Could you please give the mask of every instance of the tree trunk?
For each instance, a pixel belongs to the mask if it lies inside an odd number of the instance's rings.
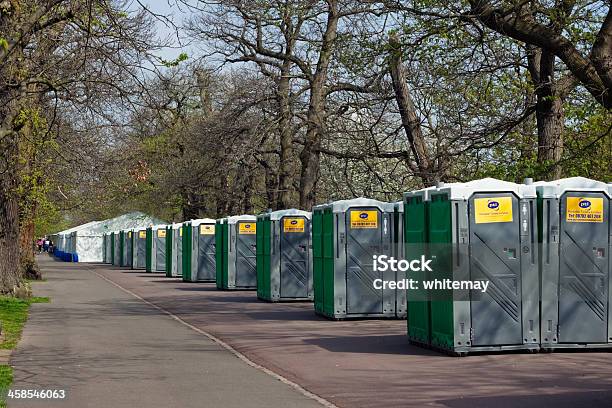
[[[20,256],[19,225],[19,206],[17,192],[18,184],[18,153],[19,133],[12,128],[12,113],[17,109],[15,99],[0,108],[0,118],[1,122],[0,131],[0,294],[11,293],[21,283],[21,271],[19,266]],[[1,99],[7,101],[6,97]]]
[[[337,1],[330,0],[325,33],[323,37],[316,70],[310,82],[310,101],[307,116],[307,129],[303,148],[300,154],[301,169],[300,180],[300,208],[309,210],[316,204],[316,186],[319,175],[321,139],[324,133],[326,106],[325,84],[327,79],[328,70],[333,51],[334,43],[336,39],[339,16],[337,6]]]
[[[278,175],[270,165],[264,160],[260,160],[260,163],[264,169],[264,181],[266,188],[266,194],[267,204],[266,209],[283,209],[275,207],[279,204],[279,196],[278,192],[279,188],[279,179]]]
[[[200,69],[196,71],[196,75],[197,83],[199,90],[201,106],[205,117],[209,117],[212,112],[212,104],[210,94],[210,73],[204,70]]]
[[[546,179],[551,180],[560,178],[562,174],[561,168],[558,164],[563,154],[563,137],[564,121],[563,102],[556,89],[555,74],[555,55],[536,47],[528,47],[528,66],[535,89],[536,99],[536,116],[538,136],[537,162],[546,170],[540,176]]]
[[[216,218],[221,218],[227,216],[228,205],[227,194],[227,175],[221,175],[217,180],[216,185],[214,191],[215,195],[216,213]]]
[[[252,214],[254,210],[252,199],[254,190],[253,181],[253,177],[251,176],[254,173],[251,169],[245,176],[243,191],[243,196],[242,209],[244,214]]]
[[[321,146],[320,135],[315,125],[309,125],[309,129],[307,130],[305,143],[300,155],[301,166],[300,185],[300,208],[308,210],[314,206],[316,201],[316,185],[318,177],[320,164],[320,148]],[[311,115],[309,114],[309,121]]]
[[[537,162],[545,166],[547,170],[543,177],[549,180],[553,180],[561,178],[562,174],[562,169],[559,163],[562,157],[563,151],[563,140],[564,114],[561,100],[557,96],[550,99],[545,99],[539,98],[536,107],[536,112],[538,132],[538,147]]]
[[[280,149],[278,185],[278,199],[271,207],[277,210],[289,208],[292,206],[291,200],[293,146],[293,137],[291,129],[290,88],[290,62],[285,60],[278,83],[277,95],[279,107]]]
[[[433,169],[432,163],[429,158],[425,141],[414,103],[407,84],[405,68],[402,61],[401,45],[399,39],[396,35],[390,35],[389,40],[391,51],[389,62],[389,67],[392,79],[393,87],[402,122],[416,166],[411,166],[425,187],[435,184],[440,178]]]

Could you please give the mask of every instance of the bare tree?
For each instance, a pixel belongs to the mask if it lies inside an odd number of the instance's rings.
[[[129,96],[128,87],[137,82],[136,68],[146,56],[151,38],[150,24],[144,13],[125,13],[124,4],[102,0],[69,1],[65,0],[49,0],[45,1],[4,2],[0,15],[0,26],[3,36],[0,52],[0,256],[0,293],[9,293],[21,284],[22,269],[19,264],[20,244],[19,222],[20,204],[17,192],[22,176],[19,162],[21,141],[28,121],[22,118],[30,112],[43,112],[52,129],[58,112],[81,109],[81,123],[85,112],[102,117],[109,117],[108,103],[111,98],[126,100]],[[31,244],[22,250],[32,250]]]
[[[595,2],[580,8],[590,16],[605,15],[594,36],[590,49],[582,50],[580,44],[574,43],[562,32],[569,21],[582,19],[580,16],[574,16],[571,12],[578,2],[574,1],[560,1],[550,6],[546,5],[539,1],[511,2],[504,1],[500,4],[482,0],[470,0],[471,14],[489,28],[503,35],[542,49],[548,59],[554,56],[560,59],[576,78],[601,105],[608,109],[612,109],[612,9],[608,1]],[[566,24],[558,24],[564,20]]]

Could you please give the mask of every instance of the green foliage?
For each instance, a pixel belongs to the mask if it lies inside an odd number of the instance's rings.
[[[4,338],[0,345],[0,349],[14,349],[21,335],[23,327],[26,322],[30,305],[34,303],[45,303],[49,302],[49,298],[43,297],[33,297],[27,300],[4,296],[0,296],[0,320],[2,324]]]
[[[183,52],[179,54],[179,55],[176,59],[169,61],[164,59],[160,59],[161,63],[166,67],[169,68],[178,66],[180,63],[185,61],[189,58],[188,57],[187,53]]]
[[[0,408],[6,408],[6,396],[8,389],[12,383],[13,379],[13,375],[12,368],[7,365],[0,365]]]
[[[53,187],[52,180],[47,171],[52,163],[49,153],[58,149],[57,143],[48,130],[47,120],[36,107],[21,110],[15,122],[21,127],[22,139],[20,145],[19,163],[21,168],[20,183],[17,192],[20,198],[21,221],[26,222],[33,219],[35,226],[35,235],[42,235],[62,228],[65,224],[60,217],[59,210],[48,196]]]
[[[592,102],[579,104],[569,104],[565,108],[566,115],[570,120],[564,134],[565,146],[563,162],[565,176],[582,176],[604,181],[612,181],[612,113]]]

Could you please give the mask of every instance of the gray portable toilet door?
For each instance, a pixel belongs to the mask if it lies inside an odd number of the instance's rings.
[[[272,228],[273,240],[272,249],[276,248],[276,240],[280,238],[280,296],[283,298],[304,298],[308,297],[308,283],[309,279],[308,272],[308,250],[310,230],[309,221],[304,217],[295,217],[287,216],[280,219],[280,228]],[[275,236],[280,229],[280,237]]]
[[[182,227],[180,227],[178,232],[177,234],[176,261],[175,276],[181,277],[182,275],[182,254],[183,252],[182,247],[183,243],[182,242],[183,238],[182,231]]]
[[[126,258],[125,265],[128,266],[132,266],[133,253],[133,232],[129,232],[127,233],[126,244]]]
[[[155,231],[156,249],[156,254],[155,252],[156,260],[156,271],[161,272],[165,271],[166,259],[166,229],[159,229]]]
[[[198,267],[196,280],[216,280],[215,266],[216,268],[215,259],[215,225],[209,225],[201,224],[198,229],[200,231],[193,231],[198,234],[198,261],[197,263]]]
[[[609,209],[609,200],[603,193],[569,192],[562,195],[560,207],[559,320],[559,343],[608,343],[607,332],[609,307],[608,302],[609,281],[608,260]]]
[[[136,263],[135,267],[140,268],[146,268],[146,231],[137,231],[138,236],[135,237],[137,255],[136,253]]]
[[[383,239],[382,235],[383,213],[377,208],[372,208],[350,208],[346,213],[346,270],[346,297],[348,314],[376,314],[383,313],[383,290],[374,288],[373,284],[375,279],[382,278],[382,272],[373,272],[373,255],[383,254]],[[337,250],[344,250],[340,238]]]
[[[469,200],[470,228],[470,280],[490,281],[488,288],[483,294],[479,289],[470,293],[473,336],[472,346],[523,344],[522,323],[522,308],[520,246],[520,227],[518,199],[512,193],[479,193],[473,195]]]
[[[236,287],[256,287],[257,282],[256,277],[256,221],[246,222],[243,221],[236,224],[237,233],[236,238]]]
[[[120,266],[121,262],[122,255],[120,252],[120,238],[119,234],[115,234],[114,245],[114,258],[112,261],[113,265]]]

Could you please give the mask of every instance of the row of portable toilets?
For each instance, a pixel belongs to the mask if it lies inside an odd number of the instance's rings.
[[[110,233],[104,236],[104,258],[106,263],[154,272],[164,272],[169,277],[180,277],[187,282],[215,282],[219,290],[257,289],[257,298],[268,301],[313,300],[315,313],[333,319],[362,318],[406,318],[408,339],[413,343],[459,355],[479,351],[612,347],[612,284],[611,273],[612,229],[610,221],[612,185],[583,178],[569,178],[556,181],[518,184],[492,179],[446,184],[405,193],[402,202],[388,203],[362,198],[338,201],[314,207],[312,213],[295,209],[218,219],[198,219],[183,223]],[[374,255],[385,255],[399,259],[431,259],[433,272],[395,272],[390,268],[383,272],[373,270]],[[431,279],[458,281],[489,281],[487,292],[470,289],[423,290],[422,284]],[[420,283],[419,289],[404,290],[374,287],[374,280],[396,281],[409,277]]]

